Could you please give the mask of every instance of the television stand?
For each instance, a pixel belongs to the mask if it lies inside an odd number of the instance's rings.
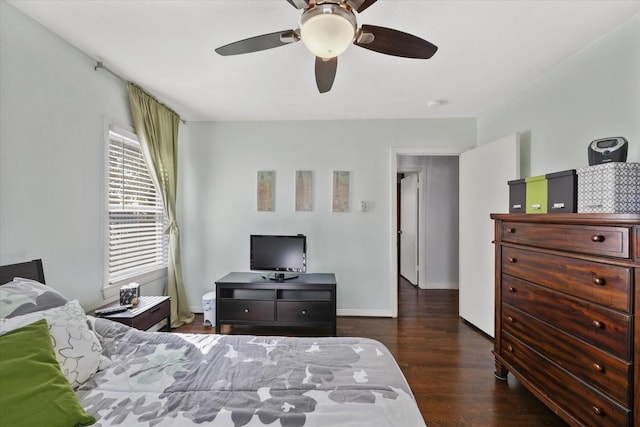
[[[330,328],[332,336],[336,336],[336,282],[334,273],[321,273],[301,274],[285,281],[276,281],[265,279],[261,273],[251,273],[233,272],[216,281],[216,333],[220,333],[222,324],[237,325],[284,326],[322,326]]]

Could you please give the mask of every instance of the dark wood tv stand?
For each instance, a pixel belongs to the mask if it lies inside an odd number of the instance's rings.
[[[321,273],[301,274],[296,278],[280,281],[265,279],[262,274],[254,273],[233,272],[216,281],[216,334],[221,332],[221,324],[240,325],[285,326],[325,326],[330,328],[332,336],[336,336],[336,282],[334,273]]]

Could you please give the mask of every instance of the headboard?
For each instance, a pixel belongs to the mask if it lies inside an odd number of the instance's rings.
[[[42,283],[45,283],[43,268],[41,259],[36,259],[32,261],[2,266],[0,266],[0,285],[2,285],[12,281],[14,277],[19,277],[36,280]]]

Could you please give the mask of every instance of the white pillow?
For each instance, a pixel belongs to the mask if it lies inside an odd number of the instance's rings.
[[[69,300],[61,294],[52,288],[33,280],[16,277],[10,282],[0,287],[0,318],[8,318],[61,306],[67,303]]]
[[[0,319],[0,334],[25,326],[43,318],[47,321],[52,342],[58,362],[62,371],[72,387],[76,388],[87,380],[98,371],[111,365],[111,361],[102,355],[102,347],[96,336],[88,327],[86,314],[76,299],[62,306],[7,319]]]

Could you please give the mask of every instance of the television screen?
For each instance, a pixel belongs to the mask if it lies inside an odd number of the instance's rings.
[[[273,271],[302,273],[306,272],[306,236],[302,235],[283,236],[281,235],[250,235],[250,269],[258,271]]]

